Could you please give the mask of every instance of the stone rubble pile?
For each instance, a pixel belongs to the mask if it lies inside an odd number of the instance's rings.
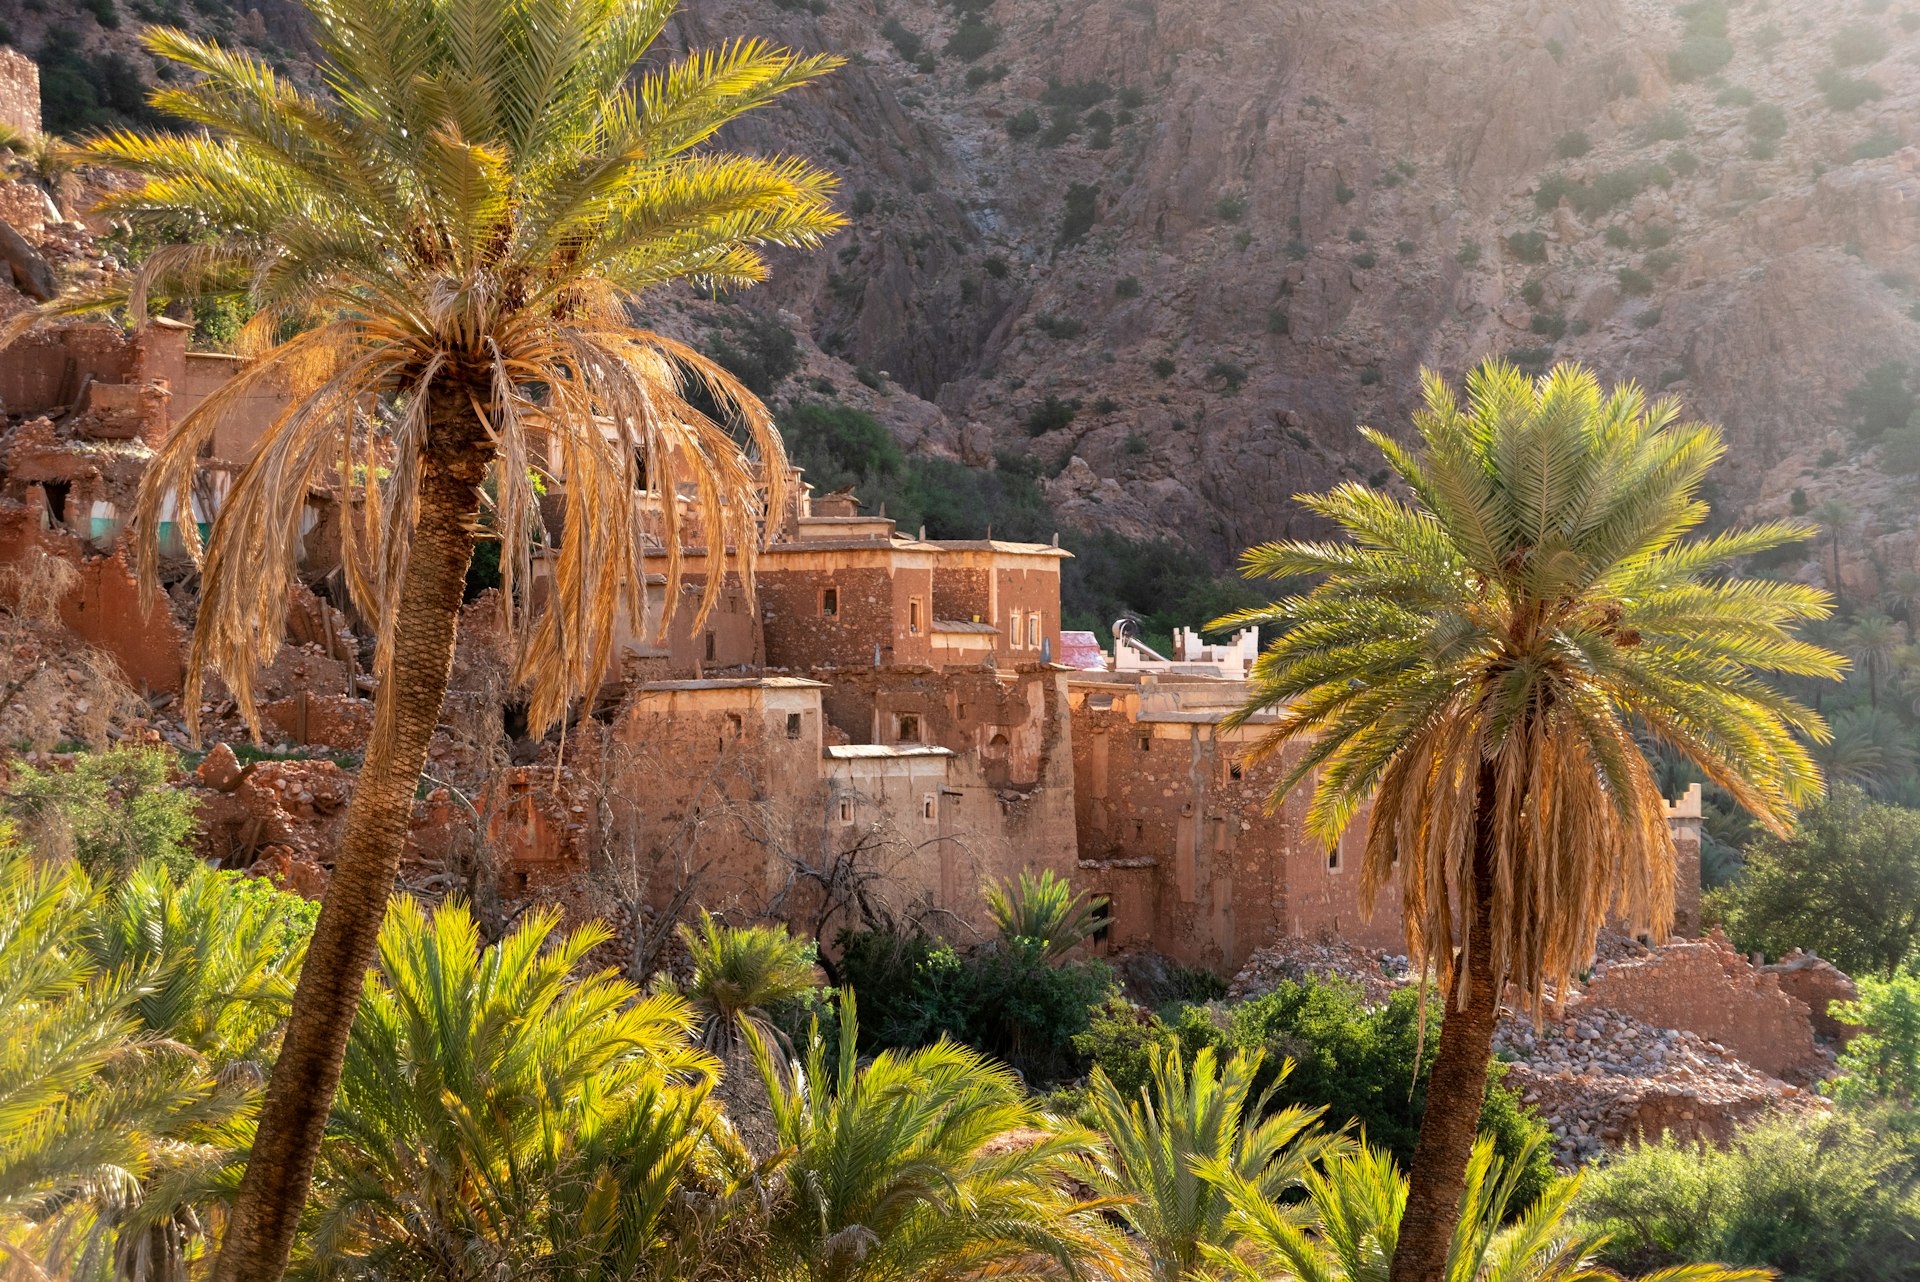
[[[1383,1004],[1395,990],[1417,980],[1405,956],[1359,947],[1335,940],[1283,939],[1254,952],[1229,984],[1228,1001],[1251,1000],[1272,991],[1282,981],[1296,981],[1309,976],[1343,979],[1359,986],[1368,1005]]]

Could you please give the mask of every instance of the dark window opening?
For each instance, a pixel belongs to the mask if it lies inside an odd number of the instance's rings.
[[[904,743],[920,743],[920,718],[915,714],[901,714],[897,720],[896,741]]]
[[[1232,781],[1241,781],[1243,777],[1243,766],[1237,763],[1234,763],[1229,765],[1229,776]]]
[[[837,588],[829,587],[822,590],[821,599],[821,613],[823,617],[836,617],[838,610],[838,597]]]
[[[1338,872],[1341,867],[1341,852],[1339,846],[1335,845],[1329,849],[1327,860],[1327,867],[1330,872]]]
[[[710,630],[705,633],[705,661],[712,662],[716,657],[716,634]]]
[[[516,701],[502,704],[502,732],[509,740],[519,740],[527,737],[529,729],[529,714],[527,701]]]
[[[1140,751],[1145,752],[1150,751],[1151,745],[1151,734],[1142,734],[1139,738],[1139,743]]]
[[[789,713],[786,719],[786,737],[791,740],[796,740],[801,737],[802,723],[801,713]]]
[[[1137,840],[1143,839],[1143,822],[1136,819],[1133,823],[1133,837]]]
[[[1103,896],[1095,896],[1096,899],[1106,898],[1106,902],[1100,903],[1096,909],[1095,927],[1090,937],[1094,944],[1105,944],[1110,938],[1113,924],[1113,911],[1111,899]]]
[[[43,485],[50,516],[55,524],[65,525],[66,520],[67,503],[71,483],[67,481],[46,481]]]

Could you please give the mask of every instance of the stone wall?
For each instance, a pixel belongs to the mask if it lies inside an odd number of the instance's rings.
[[[36,548],[71,561],[80,572],[78,584],[58,606],[62,623],[82,640],[113,657],[132,686],[141,693],[179,691],[184,674],[185,637],[163,602],[149,611],[142,608],[132,572],[121,556],[89,555],[79,537],[60,530],[41,530],[38,515],[25,506],[0,510],[0,566],[17,564]]]
[[[1706,939],[1678,941],[1639,957],[1605,964],[1591,979],[1584,999],[1590,1004],[1623,1013],[1657,1027],[1687,1030],[1717,1042],[1765,1073],[1789,1081],[1805,1081],[1828,1066],[1827,1055],[1815,1044],[1807,1003],[1784,991],[1778,975],[1755,969],[1717,931]]]
[[[0,47],[0,122],[28,137],[37,136],[41,130],[39,69],[33,61],[12,48]]]
[[[882,550],[837,567],[788,567],[792,557],[766,557],[758,568],[756,590],[769,666],[794,670],[822,667],[872,666],[878,641],[883,664],[903,661],[895,631],[896,598],[902,587]],[[833,614],[825,613],[822,595],[831,589],[835,598]],[[921,569],[917,577],[928,581],[923,588],[930,596],[930,574]]]

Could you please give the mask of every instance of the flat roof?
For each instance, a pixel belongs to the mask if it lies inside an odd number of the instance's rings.
[[[669,680],[646,683],[640,688],[644,691],[689,691],[758,688],[787,689],[827,689],[825,683],[802,678],[781,676],[754,677]]]
[[[829,759],[848,760],[948,757],[955,755],[946,748],[929,745],[891,745],[851,744],[830,746],[825,749],[825,754]]]
[[[931,624],[931,630],[936,633],[964,633],[997,634],[999,630],[994,624],[966,620],[934,619]]]

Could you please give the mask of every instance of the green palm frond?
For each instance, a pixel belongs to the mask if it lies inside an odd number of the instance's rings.
[[[1074,890],[1069,882],[1048,869],[1037,876],[1023,870],[1015,880],[988,882],[983,891],[990,916],[1006,941],[1038,949],[1048,959],[1058,959],[1095,933],[1105,918],[1107,900]]]
[[[719,922],[703,909],[697,928],[683,924],[678,930],[690,956],[694,972],[683,993],[703,1018],[703,1042],[710,1051],[721,1052],[733,1045],[735,1036],[743,1024],[752,1021],[765,1037],[774,1031],[766,1021],[767,1008],[809,992],[816,984],[815,947],[811,941],[794,937],[783,925],[732,927]]]
[[[1673,854],[1660,797],[1634,736],[1643,732],[1685,756],[1764,823],[1777,827],[1819,787],[1820,770],[1805,744],[1826,741],[1822,719],[1762,680],[1762,673],[1830,679],[1844,661],[1796,632],[1829,612],[1828,595],[1801,585],[1735,580],[1728,563],[1808,533],[1790,522],[1690,539],[1707,512],[1697,495],[1722,446],[1715,428],[1683,421],[1674,401],[1649,402],[1631,384],[1605,393],[1589,371],[1564,364],[1535,381],[1496,361],[1470,373],[1463,398],[1437,376],[1425,374],[1416,449],[1369,432],[1409,492],[1402,498],[1353,482],[1300,500],[1339,529],[1339,540],[1277,542],[1248,551],[1242,566],[1255,577],[1317,576],[1313,590],[1243,612],[1221,624],[1257,623],[1277,634],[1253,666],[1251,698],[1229,723],[1275,713],[1255,756],[1302,739],[1272,798],[1310,786],[1309,824],[1329,842],[1371,807],[1361,890],[1367,899],[1397,880],[1410,949],[1451,984],[1466,922],[1474,920],[1471,833],[1488,824],[1495,851],[1491,906],[1494,967],[1536,1002],[1589,958],[1596,930],[1611,914],[1660,932],[1671,913]],[[1891,645],[1891,624],[1873,633],[1875,646]]]

